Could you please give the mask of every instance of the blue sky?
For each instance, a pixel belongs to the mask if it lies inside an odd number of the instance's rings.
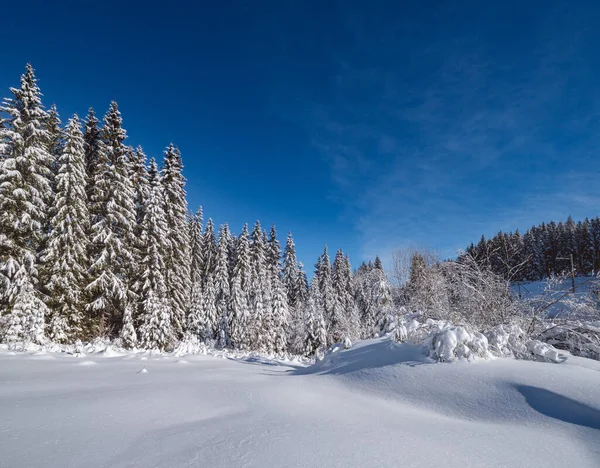
[[[13,8],[3,26],[3,48],[0,84],[6,96],[29,60],[36,69],[47,106],[56,101],[64,122],[74,111],[83,116],[91,105],[102,115],[113,98],[119,102],[131,145],[141,144],[150,156],[158,156],[171,140],[182,149],[191,209],[203,204],[206,215],[238,232],[244,222],[276,223],[282,240],[288,230],[293,231],[301,260],[311,269],[324,244],[349,251],[354,264],[378,254],[387,260],[392,249],[402,245],[429,246],[447,258],[479,237],[573,215],[575,219],[599,215],[600,83],[600,3],[556,1],[481,1],[365,2],[280,1],[163,2],[154,6],[133,2],[30,2],[27,8]]]

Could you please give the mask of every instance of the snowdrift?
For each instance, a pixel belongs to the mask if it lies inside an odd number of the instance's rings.
[[[147,466],[164,468],[176,466],[226,468],[233,466],[262,467],[431,467],[457,468],[490,466],[547,468],[554,466],[597,467],[599,462],[600,418],[600,362],[569,356],[560,364],[511,359],[458,358],[444,364],[430,354],[460,348],[459,341],[474,349],[476,344],[460,330],[443,328],[428,336],[442,347],[407,341],[400,343],[388,337],[356,342],[349,350],[337,347],[311,366],[247,356],[190,354],[183,358],[172,353],[124,352],[101,343],[85,345],[79,354],[47,351],[16,353],[0,348],[0,440],[1,466],[36,468],[60,466],[114,467]]]

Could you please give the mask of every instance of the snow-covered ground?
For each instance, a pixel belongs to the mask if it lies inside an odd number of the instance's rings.
[[[503,359],[435,364],[422,354],[420,347],[379,339],[357,343],[352,349],[332,354],[312,367],[254,359],[236,360],[211,356],[145,356],[129,354],[90,354],[78,357],[48,353],[13,354],[0,349],[0,467],[62,467],[368,467],[600,467],[600,362],[570,356],[561,364]]]

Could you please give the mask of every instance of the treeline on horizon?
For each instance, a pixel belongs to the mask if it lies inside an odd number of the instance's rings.
[[[4,100],[0,110],[0,341],[13,344],[73,343],[101,338],[118,339],[123,347],[170,350],[182,343],[206,343],[223,348],[310,355],[336,342],[370,337],[386,329],[393,311],[391,288],[379,260],[363,265],[353,273],[349,258],[339,249],[331,261],[327,248],[318,259],[311,285],[296,255],[292,234],[288,235],[282,252],[274,225],[267,234],[258,220],[250,231],[246,224],[237,236],[225,223],[217,229],[210,218],[204,223],[201,208],[193,215],[188,211],[181,153],[172,143],[165,149],[161,168],[153,157],[149,162],[141,147],[128,146],[117,103],[113,101],[101,122],[91,108],[84,121],[74,114],[63,127],[55,105],[46,111],[32,66],[28,64],[18,87],[9,89],[13,96]]]
[[[570,272],[571,268],[570,256],[572,255],[575,274],[579,276],[586,276],[600,272],[600,217],[576,222],[569,216],[566,221],[542,223],[529,229],[523,234],[518,231],[507,233],[500,232],[491,239],[486,239],[483,235],[477,244],[471,244],[466,250],[481,266],[488,267],[495,273],[511,281],[537,281],[551,276]]]

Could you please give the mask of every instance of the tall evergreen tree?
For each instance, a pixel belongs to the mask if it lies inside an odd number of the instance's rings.
[[[57,162],[58,170],[56,181],[55,213],[51,222],[51,228],[45,260],[50,276],[49,281],[46,287],[50,294],[50,302],[52,313],[49,329],[49,337],[57,341],[67,342],[80,334],[82,328],[84,299],[83,292],[86,285],[88,263],[87,250],[87,237],[89,217],[87,207],[85,166],[83,140],[79,119],[76,114],[69,122],[66,131],[66,141],[63,152]]]
[[[286,290],[288,303],[291,309],[297,308],[299,300],[298,296],[299,274],[298,266],[295,249],[295,245],[291,233],[288,234],[284,251],[283,270],[283,280]]]
[[[217,245],[213,221],[209,218],[206,225],[202,240],[201,275],[202,284],[205,285],[214,272],[217,255]]]
[[[306,273],[303,269],[304,267],[301,261],[298,264],[298,272],[296,284],[296,303],[298,307],[305,303],[308,298],[309,294],[309,288],[308,281]]]
[[[144,227],[144,221],[150,189],[148,174],[147,159],[140,145],[134,152],[132,148],[127,149],[131,159],[130,168],[131,172],[130,176],[134,193],[135,221],[133,228],[132,254],[134,259],[131,269],[132,273],[131,278],[131,289],[135,296],[132,301],[137,302],[141,296],[143,283],[142,279],[143,271],[142,257],[145,248],[143,231]]]
[[[93,188],[97,180],[97,172],[105,170],[99,162],[101,158],[102,146],[102,140],[101,135],[100,122],[96,116],[93,108],[90,108],[85,121],[84,132],[84,143],[86,174],[86,190],[87,198],[91,201],[95,191]],[[90,208],[90,216],[93,218],[98,215]]]
[[[53,103],[48,112],[48,117],[46,123],[46,127],[48,134],[48,150],[51,156],[51,169],[54,173],[58,171],[58,161],[62,155],[65,143],[65,136],[61,126],[62,124],[56,105]]]
[[[151,349],[165,349],[173,344],[175,337],[175,322],[174,313],[168,300],[166,282],[166,258],[169,252],[169,246],[167,236],[168,228],[165,210],[163,189],[155,160],[151,159],[148,178],[150,188],[143,223],[143,244],[145,248],[142,258],[143,272],[143,280],[142,295],[140,305],[140,329],[139,338],[144,347]]]
[[[316,265],[315,275],[317,279],[325,319],[327,326],[327,344],[330,345],[336,343],[342,339],[342,318],[340,315],[340,309],[337,303],[332,283],[332,273],[330,259],[327,246],[325,246],[324,252],[320,257]]]
[[[87,307],[89,311],[94,313],[97,320],[100,334],[106,333],[106,320],[110,320],[112,326],[119,328],[122,319],[125,306],[132,296],[129,282],[134,264],[133,245],[135,218],[134,193],[130,177],[130,163],[127,156],[127,149],[124,144],[126,133],[122,126],[122,119],[116,102],[112,102],[104,120],[102,135],[103,142],[96,169],[91,201],[92,221],[91,255],[92,262],[90,270],[91,281],[86,288],[92,297]]]
[[[48,115],[42,106],[41,95],[32,66],[27,65],[25,74],[21,78],[21,88],[10,88],[14,98],[6,99],[0,110],[8,116],[0,130],[0,309],[6,314],[10,314],[18,299],[39,302],[38,279],[39,255],[45,239],[49,208],[48,203],[52,198],[51,171],[52,156],[48,150],[49,136],[46,126]],[[31,309],[20,304],[18,313]],[[26,291],[20,292],[19,287],[24,287]]]
[[[312,282],[309,295],[307,300],[303,306],[303,317],[304,325],[302,329],[302,344],[301,353],[308,356],[315,354],[320,349],[327,347],[327,333],[322,299],[318,282],[318,278],[314,276]]]
[[[181,336],[185,325],[185,315],[189,307],[191,288],[190,270],[191,266],[190,251],[190,241],[187,226],[187,205],[185,187],[185,179],[182,173],[183,166],[180,151],[171,143],[164,152],[164,164],[162,172],[162,179],[166,204],[167,235],[169,242],[169,250],[166,259],[166,281],[168,296],[171,300],[176,319],[176,331]]]
[[[249,300],[252,313],[252,328],[253,332],[252,345],[253,349],[263,350],[268,348],[268,338],[265,333],[267,316],[270,312],[271,302],[268,273],[267,260],[267,248],[260,222],[257,221],[254,226],[251,237],[251,275],[250,296]]]
[[[222,348],[229,345],[229,326],[228,311],[227,307],[230,299],[229,272],[229,260],[228,255],[229,251],[230,235],[227,224],[220,226],[216,262],[214,274],[214,280],[216,296],[215,297],[217,310],[217,314],[219,318],[219,328],[217,332],[217,338]]]
[[[231,339],[233,345],[242,349],[249,349],[251,340],[251,325],[252,327],[249,299],[249,291],[251,280],[250,250],[248,226],[244,225],[242,232],[236,241],[235,260],[231,282],[231,294],[229,306]]]
[[[195,214],[190,217],[189,224],[189,232],[191,249],[190,275],[192,287],[195,288],[199,287],[202,283],[201,278],[202,278],[203,248],[202,225],[203,221],[202,212],[202,207],[199,207]]]

